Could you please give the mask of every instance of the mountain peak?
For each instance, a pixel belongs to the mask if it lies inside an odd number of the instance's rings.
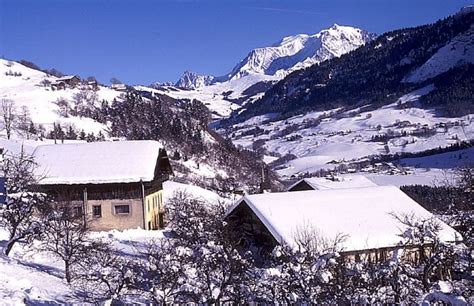
[[[314,35],[300,34],[285,37],[280,41],[268,47],[258,48],[251,51],[244,60],[237,65],[228,76],[218,79],[237,79],[250,74],[262,74],[272,76],[278,76],[282,77],[296,70],[305,68],[315,64],[343,54],[351,51],[361,46],[375,38],[375,34],[370,34],[366,31],[361,29],[348,26],[341,26],[335,23],[332,27],[322,30]]]
[[[211,83],[214,78],[213,76],[205,75],[200,75],[194,72],[188,70],[187,69],[176,83],[175,86],[180,88],[189,89],[194,89],[211,84]]]

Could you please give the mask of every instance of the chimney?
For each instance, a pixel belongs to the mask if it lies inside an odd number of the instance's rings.
[[[268,168],[264,166],[263,166],[261,170],[262,170],[261,177],[260,189],[260,193],[270,193],[271,191],[271,185],[270,180],[268,174]]]

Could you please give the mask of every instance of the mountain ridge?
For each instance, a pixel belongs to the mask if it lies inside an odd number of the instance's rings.
[[[262,115],[266,113],[278,113],[289,116],[308,111],[330,109],[341,107],[356,107],[363,104],[382,105],[394,102],[395,97],[400,96],[423,86],[435,78],[462,65],[471,65],[474,61],[471,57],[474,47],[474,38],[472,26],[474,19],[474,13],[468,13],[461,15],[454,15],[431,24],[387,32],[364,46],[344,55],[292,73],[268,90],[263,97],[250,105],[243,111],[238,114],[234,114],[234,122],[240,122],[254,116]],[[434,59],[443,64],[435,65],[438,70],[433,75],[423,71],[425,78],[417,82],[404,82],[408,76],[412,76],[414,72]],[[447,46],[442,56],[435,56],[441,49]],[[473,109],[472,105],[464,110],[468,112]],[[448,63],[443,63],[440,59],[448,59]],[[448,58],[448,52],[455,54]]]
[[[298,34],[285,37],[269,46],[265,47],[256,48],[250,51],[245,58],[240,61],[227,75],[213,77],[215,76],[202,75],[189,71],[185,71],[175,85],[178,87],[186,89],[194,89],[216,83],[220,83],[241,78],[253,74],[272,76],[276,77],[280,79],[293,71],[305,68],[331,58],[336,57],[353,50],[370,41],[377,36],[362,29],[348,26],[342,26],[335,24],[329,28],[324,29],[315,34]]]

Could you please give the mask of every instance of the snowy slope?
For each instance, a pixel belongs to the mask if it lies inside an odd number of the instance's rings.
[[[228,133],[232,138],[234,143],[247,148],[254,148],[254,143],[260,142],[260,149],[265,155],[277,157],[293,154],[297,158],[285,162],[277,167],[278,173],[285,177],[306,172],[315,172],[321,169],[332,169],[342,163],[346,163],[352,160],[360,160],[372,155],[389,153],[418,152],[429,149],[448,146],[462,140],[474,139],[474,115],[469,115],[458,118],[445,118],[440,116],[433,110],[427,110],[414,107],[404,108],[404,104],[410,102],[415,104],[419,97],[431,91],[433,86],[429,85],[399,98],[398,102],[374,110],[366,111],[362,108],[348,111],[334,110],[329,110],[325,112],[311,112],[282,120],[272,120],[274,114],[252,118],[234,126]],[[372,139],[383,135],[391,135],[386,144]],[[423,131],[429,131],[428,135],[423,135]]]
[[[422,82],[445,72],[458,65],[466,63],[474,63],[474,25],[471,25],[471,28],[467,31],[457,36],[449,43],[437,51],[426,63],[414,70],[411,74],[406,77],[404,81],[413,83]]]
[[[96,134],[105,128],[103,125],[89,118],[70,117],[66,118],[59,116],[58,112],[59,108],[54,102],[61,98],[71,101],[74,94],[79,92],[79,88],[52,91],[50,86],[42,86],[41,82],[45,80],[54,82],[57,78],[40,71],[29,68],[19,63],[0,59],[0,99],[9,99],[13,100],[18,110],[23,106],[27,107],[35,124],[42,124],[47,130],[51,129],[53,123],[58,122],[63,126],[72,125],[79,129],[83,129],[87,133],[92,132]],[[97,93],[99,101],[104,100],[111,101],[121,93],[100,85]],[[21,75],[17,76],[9,75],[10,71]]]
[[[17,243],[13,248],[10,257],[4,256],[4,249],[8,235],[7,231],[0,227],[0,305],[86,305],[80,292],[68,285],[64,277],[64,264],[52,257],[50,253],[40,252],[36,247],[38,242],[34,242],[32,247]],[[131,229],[123,231],[114,230],[107,232],[91,232],[89,236],[110,241],[114,248],[121,253],[135,256],[139,248],[152,239],[163,239],[163,231],[150,231],[139,229]]]

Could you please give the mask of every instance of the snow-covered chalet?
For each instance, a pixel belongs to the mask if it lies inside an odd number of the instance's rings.
[[[58,201],[65,201],[84,217],[85,221],[92,230],[126,229],[140,227],[149,230],[163,228],[165,220],[163,202],[163,182],[167,180],[172,172],[167,154],[161,143],[156,141],[145,140],[141,141],[122,141],[66,144],[56,145],[43,145],[36,148],[33,155],[37,164],[36,175],[40,177],[38,188],[43,191],[57,197]]]
[[[228,209],[225,219],[239,237],[243,247],[259,247],[264,253],[273,249],[276,245],[283,244],[296,248],[302,235],[310,234],[317,238],[330,243],[340,239],[339,246],[341,253],[355,259],[363,255],[368,256],[373,260],[388,260],[395,250],[401,247],[406,248],[400,235],[408,228],[399,221],[395,216],[411,216],[420,221],[435,218],[431,213],[422,207],[398,188],[394,186],[372,186],[368,187],[342,188],[329,188],[317,190],[297,191],[248,195],[244,196]],[[441,240],[453,242],[461,240],[460,234],[446,224],[439,220],[435,219],[439,224],[441,229],[439,233]]]
[[[340,176],[318,177],[305,178],[298,181],[289,187],[287,191],[319,190],[334,189],[356,188],[365,187],[372,187],[377,186],[376,184],[367,178],[361,175],[353,175],[351,176]]]

